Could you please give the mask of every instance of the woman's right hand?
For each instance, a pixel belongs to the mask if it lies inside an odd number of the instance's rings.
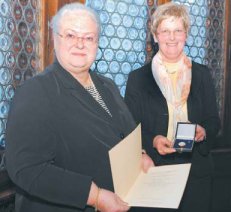
[[[154,137],[153,142],[153,147],[156,148],[159,154],[162,155],[170,154],[175,152],[177,151],[173,148],[172,147],[172,142],[170,141],[165,137],[161,135],[158,135]]]
[[[108,190],[102,189],[100,189],[100,192],[98,198],[98,211],[103,212],[124,212],[129,210],[130,208],[127,203],[122,200],[119,196],[112,192]]]

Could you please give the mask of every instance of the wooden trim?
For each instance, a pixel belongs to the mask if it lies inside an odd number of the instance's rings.
[[[39,42],[38,46],[39,62],[39,71],[43,71],[45,67],[52,63],[54,56],[54,55],[53,48],[54,50],[53,42],[53,38],[52,31],[49,26],[49,23],[51,19],[55,14],[61,6],[62,7],[65,3],[79,2],[84,4],[86,0],[41,0],[40,3],[40,15],[41,13],[39,20]]]
[[[46,35],[45,34],[45,4],[45,0],[41,0],[39,5],[40,9],[39,14],[40,14],[39,19],[39,36],[38,47],[39,67],[39,71],[43,70],[45,62],[44,60],[45,56],[45,52],[44,43]]]
[[[228,137],[231,137],[231,89],[231,11],[230,13],[231,7],[231,2],[230,0],[226,0],[225,3],[225,20],[224,33],[225,31],[224,38],[224,50],[225,48],[224,57],[224,67],[225,73],[224,71],[225,83],[225,91],[224,108],[223,125],[224,133],[228,140]]]
[[[53,15],[55,14],[59,7],[59,0],[41,0],[40,6],[41,10],[40,25],[40,36],[39,34],[40,40],[39,45],[39,49],[40,55],[39,53],[40,63],[40,71],[44,70],[45,67],[53,61],[53,41],[51,30],[49,27],[49,23]]]
[[[157,3],[157,5],[165,4],[166,3],[171,2],[171,0],[158,0]]]
[[[225,3],[225,10],[224,25],[224,29],[228,29],[226,30],[224,30],[224,82],[225,82],[223,95],[221,95],[226,97],[228,80],[228,76],[229,58],[229,24],[229,0],[226,0]],[[224,98],[222,114],[222,129],[224,128],[223,126],[225,126],[225,116],[224,118],[225,110],[225,106],[227,102],[226,98]],[[222,133],[223,135],[223,132]]]

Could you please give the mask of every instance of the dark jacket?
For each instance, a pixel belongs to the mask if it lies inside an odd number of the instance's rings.
[[[77,81],[56,62],[47,68],[45,72],[25,82],[25,84],[17,89],[11,106],[7,124],[6,137],[6,162],[8,171],[11,178],[17,187],[16,203],[15,201],[16,212],[50,212],[93,211],[93,208],[86,207],[87,201],[92,180],[99,186],[113,191],[113,186],[108,151],[135,128],[135,123],[123,100],[120,95],[118,90],[112,81],[96,74],[91,72],[91,76],[94,83],[106,104],[112,115],[112,119],[109,115]]]
[[[189,121],[200,125],[205,128],[207,135],[206,141],[199,143],[195,143],[192,154],[190,153],[184,153],[180,154],[178,153],[162,156],[153,148],[153,138],[157,135],[167,136],[168,124],[168,110],[167,103],[152,75],[151,66],[151,62],[142,67],[130,73],[128,79],[125,100],[137,123],[141,122],[142,130],[143,147],[153,159],[156,165],[175,164],[192,162],[192,174],[199,175],[206,175],[211,171],[208,165],[208,158],[207,156],[213,140],[218,132],[219,128],[219,119],[216,105],[215,94],[213,83],[208,70],[205,66],[192,62],[192,79],[190,93],[187,102]]]

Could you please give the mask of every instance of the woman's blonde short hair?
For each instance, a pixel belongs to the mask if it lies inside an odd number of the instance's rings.
[[[153,14],[151,18],[151,32],[154,34],[156,34],[157,29],[159,25],[160,25],[162,21],[170,17],[173,17],[182,19],[185,31],[188,33],[190,26],[190,19],[188,11],[186,7],[186,6],[171,2],[169,3],[168,3],[158,6],[156,10]]]

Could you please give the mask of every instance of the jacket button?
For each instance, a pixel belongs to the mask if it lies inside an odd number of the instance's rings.
[[[124,133],[120,133],[120,138],[123,139],[124,139],[125,135],[124,137]]]

